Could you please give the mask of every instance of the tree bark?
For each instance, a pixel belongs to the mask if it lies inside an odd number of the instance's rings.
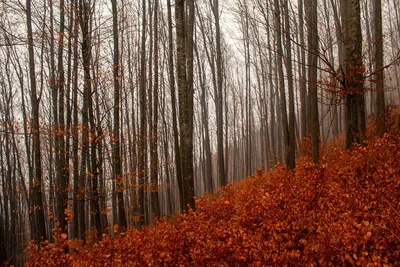
[[[158,27],[159,13],[159,0],[154,0],[154,40],[154,47],[153,51],[154,55],[154,71],[153,106],[153,125],[151,126],[152,130],[150,147],[151,159],[151,183],[152,187],[151,194],[151,199],[153,215],[158,219],[161,215],[159,201],[159,189],[158,185],[159,181],[158,178],[159,174],[158,169],[159,162],[158,155],[158,114],[159,94],[158,96],[159,84],[159,54],[158,35],[159,31]]]
[[[296,147],[295,126],[295,119],[294,96],[293,76],[292,61],[291,34],[290,25],[289,10],[287,1],[285,1],[284,8],[285,25],[286,57],[286,68],[288,88],[288,92],[289,96],[288,101],[289,101],[288,106],[289,111],[288,114],[288,125],[287,127],[288,131],[287,148],[288,146],[287,157],[287,164],[290,169],[295,169],[295,151]]]
[[[385,93],[384,84],[384,80],[383,57],[383,45],[382,22],[382,7],[381,0],[374,0],[374,17],[375,25],[374,29],[375,33],[375,49],[376,57],[375,61],[376,83],[376,107],[377,113],[376,132],[377,136],[382,137],[386,131],[385,126],[385,98],[384,91]]]
[[[40,128],[39,109],[40,99],[37,94],[36,78],[35,65],[34,50],[33,35],[31,13],[31,0],[27,0],[26,4],[27,26],[28,40],[29,64],[30,76],[31,98],[32,112],[32,120],[33,142],[34,158],[35,180],[33,187],[35,207],[34,208],[36,223],[36,234],[35,238],[37,241],[46,240],[47,238],[45,221],[43,200],[42,187],[42,174],[41,151]]]
[[[306,23],[307,21],[308,43],[308,81],[309,99],[309,103],[311,112],[310,116],[311,124],[312,154],[312,158],[314,163],[319,164],[319,141],[320,135],[318,105],[318,95],[317,91],[318,87],[317,81],[318,67],[318,27],[317,4],[318,4],[316,0],[305,0],[306,12],[307,16]]]
[[[181,154],[179,136],[178,121],[177,108],[175,88],[175,78],[174,71],[175,73],[174,58],[173,35],[172,15],[171,6],[171,1],[167,0],[168,24],[168,54],[169,76],[169,82],[171,93],[172,117],[173,128],[174,142],[175,162],[176,172],[176,178],[178,182],[178,187],[180,195],[180,208],[182,212],[184,205],[184,201],[182,197],[183,196],[182,169]]]
[[[343,73],[342,85],[345,91],[346,97],[346,148],[350,150],[353,146],[353,142],[361,143],[364,141],[365,131],[365,120],[364,99],[363,76],[364,68],[362,60],[362,37],[360,17],[360,0],[355,0],[347,1],[341,0],[342,25],[344,34],[345,54]]]
[[[219,0],[214,0],[212,6],[213,13],[215,22],[215,31],[216,53],[216,70],[217,80],[216,101],[217,129],[217,136],[218,170],[218,175],[220,180],[221,186],[225,186],[227,184],[227,180],[225,171],[224,160],[223,134],[223,78],[223,65],[222,61],[221,38],[220,20],[219,9]]]
[[[282,128],[284,144],[285,158],[285,162],[288,168],[290,169],[294,168],[294,163],[290,157],[289,150],[289,135],[288,120],[286,102],[285,88],[283,68],[283,64],[282,60],[283,56],[282,41],[281,24],[280,5],[279,0],[274,0],[275,26],[276,36],[277,50],[276,61],[277,63],[278,77],[280,96],[280,107],[282,119]]]
[[[116,184],[117,195],[118,201],[118,210],[120,231],[125,231],[127,227],[127,222],[125,210],[124,195],[123,197],[124,187],[124,179],[122,175],[122,162],[120,146],[120,111],[121,107],[120,98],[120,75],[119,71],[120,67],[119,50],[118,18],[117,1],[115,0],[111,0],[112,4],[113,22],[113,38],[114,46],[113,50],[114,55],[113,60],[114,93],[114,113],[113,136],[112,151],[114,176],[114,180]]]
[[[193,0],[186,1],[187,7],[184,0],[175,0],[175,7],[176,31],[177,62],[177,66],[179,105],[179,110],[180,132],[181,136],[180,141],[181,154],[183,194],[183,210],[188,212],[189,208],[195,209],[194,193],[193,158],[193,37],[194,15],[194,4]],[[186,20],[186,7],[190,11]]]
[[[147,140],[147,127],[146,104],[146,29],[147,25],[146,14],[146,0],[142,0],[142,14],[143,18],[142,23],[142,28],[140,59],[140,122],[139,145],[139,149],[138,153],[139,157],[138,171],[139,203],[139,225],[142,226],[145,224],[145,183],[147,179]]]

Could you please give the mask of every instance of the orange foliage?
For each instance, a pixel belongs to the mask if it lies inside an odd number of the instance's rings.
[[[46,244],[41,248],[32,244],[28,250],[31,260],[25,266],[135,266],[221,266],[353,266],[400,266],[400,136],[396,133],[390,133],[381,138],[373,138],[368,141],[366,146],[356,146],[353,151],[343,151],[328,145],[322,149],[322,159],[319,168],[305,158],[297,162],[297,168],[288,172],[282,164],[267,172],[261,172],[237,184],[225,186],[220,197],[204,197],[197,201],[198,212],[191,211],[187,214],[176,216],[169,220],[163,220],[141,230],[132,229],[114,238],[104,235],[101,241],[88,248],[77,241],[65,240],[63,235],[57,239],[57,244]],[[65,253],[64,246],[70,246],[69,253]],[[334,144],[342,143],[342,139],[338,138]]]

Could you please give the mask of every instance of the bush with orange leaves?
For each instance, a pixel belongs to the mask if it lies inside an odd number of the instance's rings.
[[[319,168],[305,159],[299,161],[296,170],[287,171],[282,164],[267,172],[260,172],[252,177],[241,182],[224,188],[221,197],[204,197],[197,201],[197,211],[175,217],[169,221],[163,220],[150,227],[139,230],[132,229],[114,238],[105,235],[101,241],[91,247],[79,245],[74,241],[61,239],[57,244],[48,244],[40,248],[33,245],[27,250],[32,260],[25,266],[290,266],[400,266],[400,137],[396,132],[380,138],[373,138],[367,141],[367,146],[356,146],[353,151],[343,151],[339,149],[330,152],[329,158],[323,155]],[[71,246],[70,253],[65,253],[64,246]]]

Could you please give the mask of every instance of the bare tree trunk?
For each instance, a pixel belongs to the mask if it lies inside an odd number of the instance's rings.
[[[353,142],[361,143],[364,141],[365,129],[364,91],[363,84],[363,78],[362,49],[362,38],[360,16],[360,1],[358,0],[347,1],[341,0],[342,24],[344,31],[345,55],[344,66],[343,70],[344,74],[344,79],[342,80],[342,84],[346,93],[346,114],[347,118],[346,123],[346,148],[351,149],[353,146]]]
[[[287,158],[287,164],[290,169],[295,168],[295,151],[296,147],[295,126],[295,120],[294,97],[293,75],[292,62],[292,56],[290,23],[288,3],[285,0],[284,9],[285,24],[286,58],[286,65],[288,85],[289,102],[288,109],[289,107],[288,120],[288,127],[287,125],[288,132],[287,147],[288,145]]]
[[[307,128],[307,82],[306,77],[307,74],[306,67],[305,44],[304,39],[305,41],[304,32],[304,13],[303,9],[304,5],[303,6],[304,0],[298,0],[299,12],[299,21],[300,43],[300,55],[301,59],[300,64],[300,99],[301,109],[300,107],[301,136],[302,138],[306,137],[307,133],[308,133]]]
[[[318,27],[317,0],[305,0],[307,18],[308,46],[308,78],[309,100],[309,104],[311,107],[311,117],[310,117],[312,128],[311,126],[312,146],[312,154],[313,162],[317,164],[319,163],[319,146],[320,130],[319,125],[318,102],[317,84],[318,62]]]
[[[78,112],[78,75],[79,77],[78,68],[78,35],[79,31],[78,26],[78,21],[76,21],[74,28],[74,39],[73,52],[74,56],[73,63],[73,68],[72,99],[73,112],[72,110],[73,122],[73,129],[72,134],[73,138],[72,151],[72,156],[73,170],[72,174],[74,182],[74,187],[73,200],[74,198],[73,207],[74,213],[75,215],[73,219],[73,238],[79,238],[79,217],[84,215],[79,213],[80,211],[79,207],[80,203],[79,174],[79,156],[78,151],[79,147]],[[74,0],[75,12],[75,16],[77,19],[79,15],[78,8],[78,0]]]
[[[154,55],[154,74],[153,105],[153,112],[154,116],[153,121],[153,125],[151,125],[152,132],[150,145],[151,161],[150,165],[151,167],[151,186],[152,184],[151,196],[152,210],[155,217],[157,218],[161,216],[159,201],[159,195],[158,178],[159,174],[158,169],[159,162],[158,157],[158,108],[159,101],[158,103],[159,94],[158,96],[159,78],[159,54],[158,35],[159,31],[158,27],[159,13],[159,4],[158,0],[154,0],[154,47],[153,51]]]
[[[193,0],[186,1],[187,7],[184,0],[176,0],[175,4],[176,34],[177,58],[177,67],[179,98],[179,110],[180,132],[181,136],[180,143],[181,153],[182,173],[183,195],[184,203],[183,210],[187,211],[190,208],[195,209],[194,195],[193,156],[193,37],[194,15],[194,4]],[[189,11],[188,17],[186,20],[186,6]]]
[[[205,82],[206,76],[204,64],[201,64],[200,58],[197,47],[195,47],[196,56],[198,65],[198,70],[200,85],[201,93],[200,98],[201,108],[201,112],[202,124],[204,128],[203,132],[204,134],[204,142],[203,147],[204,145],[205,163],[205,170],[203,174],[205,177],[205,191],[211,192],[214,191],[213,179],[212,170],[212,161],[211,146],[209,130],[208,108],[206,102],[206,80]]]
[[[147,175],[147,151],[146,146],[147,133],[146,104],[146,41],[146,26],[147,22],[146,17],[146,0],[142,0],[142,12],[143,16],[142,23],[142,28],[140,60],[140,122],[139,145],[139,152],[138,150],[139,158],[138,173],[139,201],[139,214],[140,218],[139,223],[142,227],[145,223],[145,192],[144,188]]]
[[[112,4],[113,22],[114,57],[113,64],[114,88],[114,114],[113,137],[112,149],[114,177],[116,184],[117,195],[118,201],[118,210],[120,231],[125,231],[127,227],[127,223],[123,193],[124,191],[124,179],[122,175],[122,162],[120,146],[120,110],[121,106],[120,99],[120,76],[119,72],[120,66],[119,52],[118,19],[118,15],[117,4],[116,0],[111,0]]]
[[[277,54],[276,59],[279,78],[280,103],[280,107],[282,119],[282,129],[284,142],[285,160],[286,165],[289,169],[294,168],[294,164],[289,156],[289,137],[288,120],[286,104],[285,85],[284,81],[283,64],[282,60],[283,56],[282,42],[281,31],[281,24],[280,5],[279,0],[274,0],[275,23],[275,27],[277,38],[276,42],[277,44]]]
[[[56,201],[57,206],[56,210],[59,223],[59,228],[66,233],[68,233],[67,223],[65,219],[68,208],[68,192],[69,174],[68,165],[66,159],[66,150],[64,137],[66,132],[64,116],[65,98],[65,94],[64,89],[65,85],[64,68],[63,56],[64,44],[65,15],[65,6],[64,0],[60,0],[60,25],[59,36],[58,59],[58,80],[57,78],[58,86],[58,125],[54,125],[58,127],[57,132],[56,143],[59,148],[55,150],[59,152],[58,158],[59,159],[57,179],[58,178],[57,184],[58,190],[56,190],[57,202]]]
[[[384,91],[385,93],[384,84],[384,80],[383,57],[383,45],[382,22],[382,7],[381,0],[374,0],[374,12],[375,28],[374,26],[375,34],[375,46],[376,58],[375,62],[376,82],[377,93],[376,104],[377,115],[376,134],[381,137],[386,132],[385,125],[385,98]]]
[[[219,0],[214,0],[212,6],[213,13],[215,22],[216,61],[217,86],[216,95],[216,99],[217,131],[218,170],[218,174],[221,184],[221,186],[225,186],[227,184],[227,180],[225,171],[224,160],[223,134],[223,78],[223,67],[221,45],[220,18],[219,11]]]
[[[184,208],[184,201],[182,197],[183,196],[182,169],[181,154],[179,136],[178,124],[177,120],[178,120],[176,100],[175,85],[175,77],[174,73],[175,69],[174,62],[173,32],[171,4],[170,0],[167,0],[168,22],[168,37],[169,51],[168,55],[169,75],[169,82],[171,93],[172,116],[173,124],[174,146],[175,156],[176,176],[178,183],[178,187],[180,194],[180,209],[183,210]]]
[[[35,67],[34,50],[33,35],[31,13],[31,0],[26,0],[27,29],[28,37],[29,64],[30,74],[31,97],[32,113],[33,144],[34,156],[35,181],[33,190],[34,190],[36,227],[36,235],[35,239],[38,241],[47,239],[44,211],[42,189],[42,172],[40,134],[39,110],[40,98],[37,93]]]
[[[81,47],[82,57],[82,61],[84,72],[83,106],[82,109],[82,139],[81,160],[78,191],[79,191],[78,213],[79,233],[78,235],[80,239],[84,239],[84,236],[87,226],[85,222],[85,190],[87,182],[87,172],[89,169],[89,127],[89,107],[91,99],[91,77],[90,73],[91,57],[91,34],[89,29],[91,8],[90,3],[86,0],[80,0],[79,5],[79,14],[82,37]]]

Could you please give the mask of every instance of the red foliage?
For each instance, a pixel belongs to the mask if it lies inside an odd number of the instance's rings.
[[[319,168],[305,158],[297,162],[297,168],[289,172],[284,166],[278,165],[273,171],[259,172],[251,178],[224,188],[221,197],[204,197],[197,201],[197,211],[158,222],[153,227],[147,227],[140,231],[132,229],[114,238],[104,235],[102,241],[90,247],[85,247],[75,241],[66,240],[62,237],[57,240],[57,244],[47,244],[40,249],[32,244],[28,251],[32,261],[25,266],[134,266],[207,266],[345,266],[349,265],[370,266],[400,266],[400,135],[387,133],[383,138],[373,138],[364,146],[357,147],[352,151],[344,151],[330,147],[322,149],[323,158]],[[65,254],[64,246],[69,246],[70,254]]]

